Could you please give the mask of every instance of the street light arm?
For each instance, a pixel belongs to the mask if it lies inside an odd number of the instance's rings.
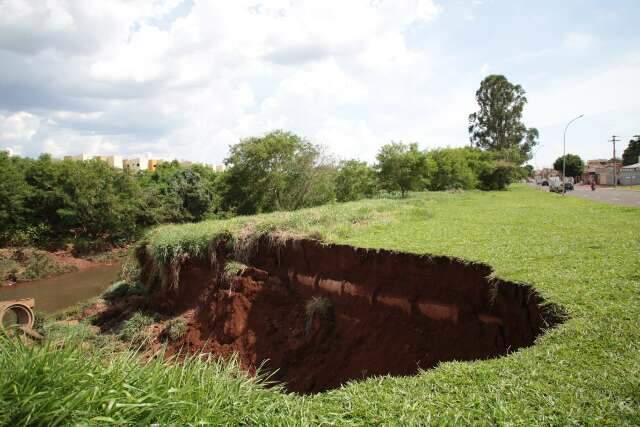
[[[583,114],[582,114],[578,116],[569,121],[565,127],[564,132],[565,136],[567,131],[567,130],[570,124],[579,119],[583,117],[585,115]]]
[[[566,191],[565,186],[565,182],[566,160],[566,133],[568,128],[570,124],[584,116],[584,114],[580,114],[580,115],[569,121],[565,127],[563,137],[563,160],[562,183],[562,187],[563,193],[561,194],[565,195]]]

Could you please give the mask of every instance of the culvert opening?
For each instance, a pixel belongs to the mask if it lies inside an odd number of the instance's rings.
[[[425,256],[381,250],[370,250],[343,245],[325,244],[312,240],[289,240],[275,244],[267,237],[258,240],[242,261],[247,265],[234,274],[223,273],[225,254],[217,254],[218,265],[191,260],[181,267],[176,295],[157,299],[160,305],[170,305],[172,310],[189,313],[189,330],[172,348],[211,352],[226,358],[237,353],[242,368],[253,373],[257,367],[273,373],[272,380],[283,384],[286,390],[301,393],[315,393],[338,387],[346,382],[380,375],[407,376],[435,366],[441,361],[486,359],[503,355],[533,344],[538,335],[561,320],[556,307],[544,303],[542,297],[529,285],[493,278],[490,266],[441,256]]]
[[[15,328],[16,327],[23,327],[32,328],[34,323],[34,315],[29,303],[17,302],[0,302],[0,326],[5,329]]]

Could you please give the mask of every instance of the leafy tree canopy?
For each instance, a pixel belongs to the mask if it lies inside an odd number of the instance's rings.
[[[530,158],[532,148],[536,145],[539,134],[536,128],[527,128],[522,121],[523,109],[527,102],[524,89],[519,85],[512,84],[503,75],[489,75],[482,82],[476,93],[476,99],[480,110],[469,115],[469,127],[470,141],[474,146],[501,154],[502,160],[510,161],[520,165]]]
[[[623,161],[623,165],[629,165],[634,164],[639,162],[640,152],[640,136],[636,136],[628,142],[629,144],[623,153],[622,159]]]
[[[387,191],[400,191],[403,198],[408,191],[416,191],[425,189],[428,183],[427,157],[425,153],[419,150],[417,143],[406,144],[393,142],[382,147],[377,156],[377,165],[378,175],[380,186]]]
[[[567,154],[565,162],[565,176],[572,177],[577,177],[581,176],[584,171],[585,165],[582,159],[578,155],[572,154]],[[557,171],[562,173],[563,167],[563,157],[561,156],[555,160],[553,167]]]
[[[335,197],[333,189],[327,186],[327,180],[331,181],[332,173],[330,165],[323,161],[320,148],[292,133],[283,131],[274,131],[262,137],[254,137],[245,139],[230,148],[230,155],[225,162],[229,167],[221,185],[222,204],[224,209],[240,214],[250,214],[280,210],[290,210],[327,202]]]
[[[375,170],[366,163],[361,161],[354,160],[350,160],[341,163],[336,178],[336,197],[339,202],[358,200],[367,197],[371,197],[375,194],[377,185]]]

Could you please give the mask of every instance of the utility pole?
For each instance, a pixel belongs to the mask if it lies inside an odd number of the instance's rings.
[[[613,135],[611,140],[609,142],[613,142],[613,170],[614,188],[617,188],[617,173],[616,166],[617,162],[616,157],[616,142],[620,141],[619,140],[617,135]]]

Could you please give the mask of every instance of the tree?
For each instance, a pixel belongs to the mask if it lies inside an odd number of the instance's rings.
[[[333,186],[328,186],[334,172],[333,166],[322,158],[320,148],[290,132],[274,131],[262,137],[253,137],[245,139],[230,148],[230,155],[225,162],[229,167],[220,184],[222,209],[243,215],[280,210],[291,210],[328,202],[334,198]]]
[[[622,158],[624,166],[634,164],[640,162],[640,136],[637,135],[629,141],[629,144],[625,150],[624,150]]]
[[[567,154],[565,162],[565,176],[573,177],[577,177],[582,175],[585,165],[581,158],[577,155],[571,154]],[[562,173],[563,169],[563,157],[561,156],[555,160],[553,167],[557,171]]]
[[[515,163],[519,165],[529,159],[532,148],[536,145],[539,134],[536,128],[527,128],[522,122],[522,112],[527,102],[524,89],[519,85],[512,84],[503,75],[489,75],[482,82],[476,93],[476,99],[479,106],[479,111],[469,115],[469,131],[471,143],[477,147],[500,154],[501,159]]]
[[[432,150],[427,154],[429,161],[429,189],[433,191],[439,191],[453,189],[472,189],[476,187],[477,183],[477,176],[471,165],[470,148],[445,148]]]
[[[382,146],[377,156],[377,166],[379,182],[382,188],[388,191],[400,191],[403,198],[408,191],[413,191],[422,190],[426,188],[428,182],[427,157],[425,153],[419,150],[416,143],[409,144],[397,143],[393,143]]]
[[[533,177],[534,175],[534,169],[533,165],[528,164],[523,167],[523,172],[522,172],[524,177]]]
[[[137,175],[145,191],[148,205],[147,213],[150,223],[173,222],[183,222],[200,221],[214,209],[213,202],[217,174],[211,169],[200,165],[182,166],[176,161],[161,164],[153,171],[143,171]]]
[[[358,200],[364,198],[373,196],[376,191],[376,179],[375,170],[364,162],[355,160],[348,160],[340,164],[338,173],[336,179],[336,199],[341,202]]]
[[[28,209],[26,202],[29,192],[29,188],[24,179],[24,166],[19,158],[11,158],[7,152],[0,151],[0,245],[15,239],[16,233],[23,229],[27,221]]]

